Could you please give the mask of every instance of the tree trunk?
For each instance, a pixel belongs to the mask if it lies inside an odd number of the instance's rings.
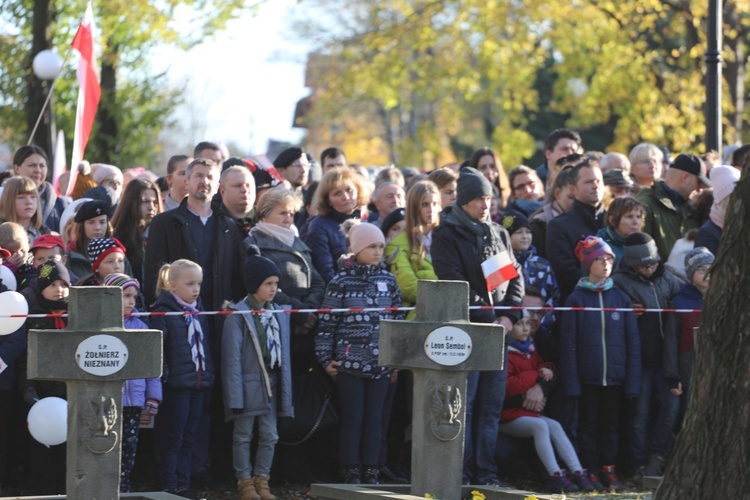
[[[735,189],[726,216],[726,221],[718,255],[711,272],[711,285],[704,301],[700,329],[696,339],[696,358],[692,380],[691,397],[683,427],[676,444],[671,462],[655,495],[655,500],[683,500],[689,498],[736,499],[747,498],[750,491],[750,382],[750,311],[747,302],[750,280],[750,178],[746,171]]]
[[[32,35],[32,45],[27,62],[26,83],[28,102],[26,108],[27,137],[31,134],[37,119],[42,109],[46,96],[47,87],[34,73],[32,69],[32,63],[35,56],[43,50],[50,48],[49,27],[54,18],[54,6],[52,0],[35,0],[33,8]],[[50,141],[49,120],[44,116],[31,142],[38,145],[49,155],[53,153]]]
[[[102,56],[101,77],[101,98],[96,120],[98,124],[94,138],[96,157],[90,158],[91,162],[113,163],[117,153],[119,129],[117,118],[118,109],[116,100],[117,84],[117,68],[119,61],[119,46],[111,45],[110,51]]]

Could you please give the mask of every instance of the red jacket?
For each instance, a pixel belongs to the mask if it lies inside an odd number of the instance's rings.
[[[539,354],[535,351],[528,355],[522,353],[513,347],[509,347],[507,372],[506,391],[505,402],[509,403],[512,397],[521,395],[534,386],[538,382],[540,368],[545,367],[554,371],[554,364],[550,363],[545,363]],[[523,416],[527,416],[538,417],[540,413],[530,411],[520,407],[504,407],[501,413],[500,418],[501,422],[505,423]]]

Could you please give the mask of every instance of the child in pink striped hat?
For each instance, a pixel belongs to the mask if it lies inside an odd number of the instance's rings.
[[[582,465],[589,473],[589,480],[596,489],[624,489],[617,475],[614,464],[618,453],[620,408],[624,396],[630,399],[638,397],[641,389],[641,359],[639,335],[634,312],[621,310],[632,308],[630,297],[616,287],[610,277],[615,257],[610,247],[601,238],[589,236],[577,244],[575,252],[587,275],[580,280],[564,305],[581,310],[563,311],[560,332],[560,352],[559,369],[562,387],[566,396],[577,400],[579,416],[579,455]]]

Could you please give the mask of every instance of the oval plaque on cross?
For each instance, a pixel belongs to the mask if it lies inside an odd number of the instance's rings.
[[[448,366],[455,366],[467,360],[471,354],[472,344],[470,335],[464,331],[454,326],[445,326],[436,329],[429,333],[426,338],[424,348],[425,353],[429,359],[441,365]]]
[[[128,351],[127,347],[119,338],[109,335],[94,335],[84,340],[78,345],[75,356],[77,365],[84,371],[92,375],[105,376],[114,374],[121,370],[127,362],[128,358]]]

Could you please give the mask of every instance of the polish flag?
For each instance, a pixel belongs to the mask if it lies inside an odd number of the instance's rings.
[[[518,274],[512,260],[507,252],[501,252],[486,260],[481,265],[486,282],[488,291],[491,292],[505,282],[518,277]]]
[[[64,135],[63,130],[59,130],[55,146],[55,150],[52,174],[52,184],[57,192],[59,194],[59,178],[66,170],[65,159],[66,157]]]
[[[101,96],[101,90],[94,51],[93,29],[94,30],[92,5],[89,3],[79,28],[72,43],[72,47],[76,49],[80,55],[77,71],[77,77],[79,84],[79,89],[72,156],[70,167],[71,172],[66,195],[70,195],[74,187],[78,171],[78,166],[84,157],[85,148],[88,142]]]

